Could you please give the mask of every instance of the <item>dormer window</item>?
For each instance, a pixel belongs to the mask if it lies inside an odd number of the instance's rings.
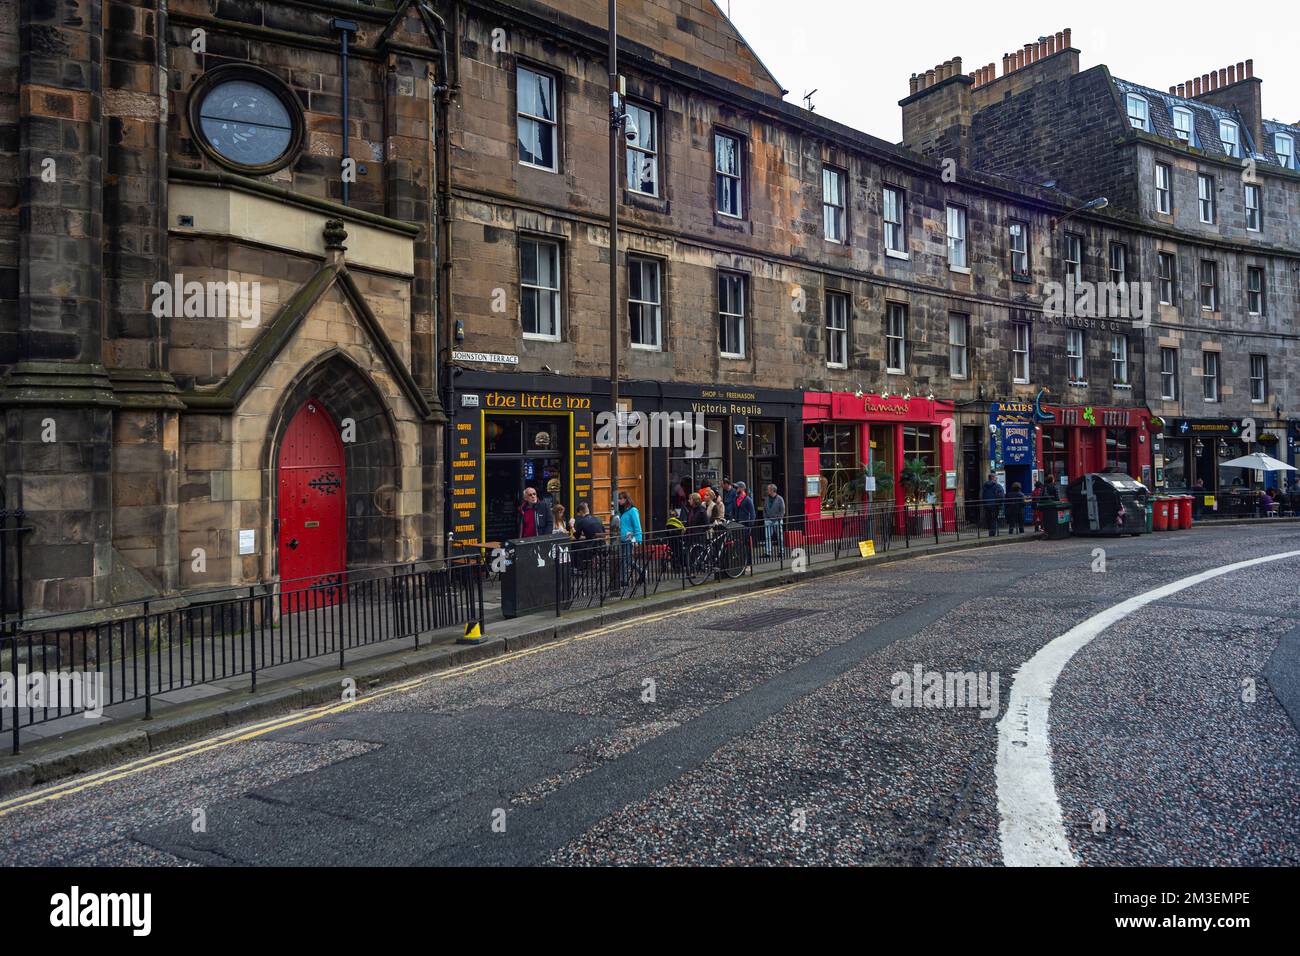
[[[1296,169],[1294,139],[1290,134],[1278,133],[1274,137],[1274,150],[1279,163],[1283,168]]]
[[[1176,138],[1190,145],[1194,145],[1192,137],[1193,123],[1192,111],[1184,107],[1175,107],[1172,112],[1173,125]]]
[[[1220,120],[1219,133],[1224,150],[1227,155],[1236,158],[1240,158],[1241,154],[1239,126],[1232,120]]]
[[[1149,111],[1149,105],[1146,99],[1140,95],[1129,93],[1126,100],[1128,117],[1133,128],[1145,131],[1150,131]]]

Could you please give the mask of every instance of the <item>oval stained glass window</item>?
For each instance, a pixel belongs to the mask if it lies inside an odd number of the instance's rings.
[[[232,79],[217,84],[204,96],[199,109],[201,132],[211,149],[229,162],[249,167],[268,166],[283,157],[290,147],[294,136],[293,119],[281,98],[265,86],[243,79]]]

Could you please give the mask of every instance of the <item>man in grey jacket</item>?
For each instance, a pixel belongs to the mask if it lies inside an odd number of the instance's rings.
[[[779,555],[783,552],[783,522],[786,512],[786,506],[783,497],[779,495],[775,484],[768,484],[763,514],[765,530],[765,555],[770,557],[772,552],[772,543],[775,536]]]

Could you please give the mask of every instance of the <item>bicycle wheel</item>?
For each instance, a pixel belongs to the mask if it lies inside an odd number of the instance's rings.
[[[729,578],[739,578],[745,571],[744,542],[729,534],[728,540],[724,543],[719,562],[721,571]]]
[[[689,549],[685,571],[688,582],[692,585],[704,584],[713,574],[713,564],[708,546],[704,544],[696,544]]]

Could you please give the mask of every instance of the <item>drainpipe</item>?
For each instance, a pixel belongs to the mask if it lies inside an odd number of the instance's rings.
[[[340,32],[341,78],[342,108],[341,112],[342,126],[342,159],[349,159],[349,38],[358,31],[358,24],[354,21],[335,18],[330,26]],[[342,182],[342,202],[345,206],[349,204],[349,182],[345,175]]]
[[[419,13],[438,35],[440,71],[432,91],[436,104],[431,101],[429,131],[436,161],[430,166],[432,223],[434,229],[432,299],[434,311],[433,332],[434,375],[441,374],[446,414],[449,420],[444,430],[444,492],[450,488],[452,463],[456,394],[454,373],[450,360],[455,338],[450,315],[450,273],[453,263],[450,206],[451,177],[450,130],[450,107],[453,93],[458,89],[458,67],[455,81],[451,73],[448,54],[448,25],[443,17],[423,0],[418,5]],[[453,521],[452,501],[449,494],[444,493],[444,532],[442,536],[442,556],[450,557]],[[452,46],[458,56],[459,7],[451,13],[457,29]],[[444,341],[447,352],[445,363],[442,354]]]

